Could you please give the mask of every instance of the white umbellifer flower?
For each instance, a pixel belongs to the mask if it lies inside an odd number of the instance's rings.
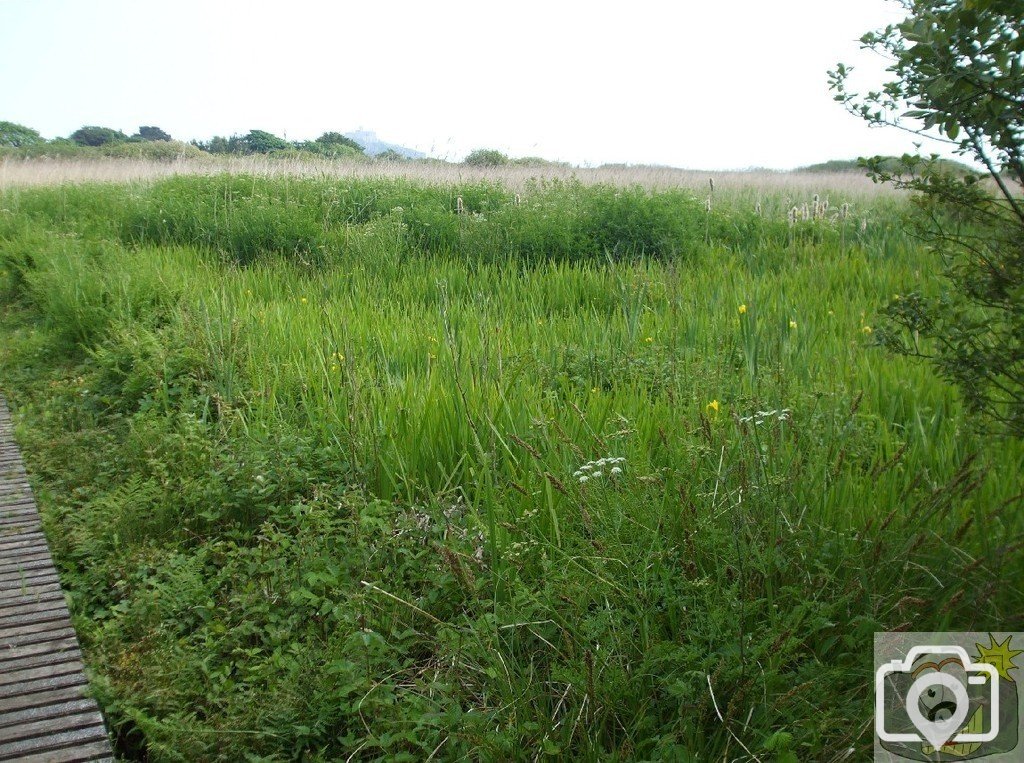
[[[612,467],[608,473],[613,476],[622,473],[622,469],[616,464],[624,463],[626,459],[623,457],[606,456],[598,459],[589,461],[581,466],[572,475],[582,483],[587,481],[591,478],[602,478],[605,474],[604,467]]]
[[[787,421],[791,419],[791,409],[786,408],[782,409],[777,409],[758,411],[752,415],[739,418],[739,423],[753,423],[758,426],[768,419],[774,417],[779,421]]]

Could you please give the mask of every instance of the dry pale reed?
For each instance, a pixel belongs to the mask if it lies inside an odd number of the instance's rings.
[[[87,182],[132,182],[149,181],[175,175],[210,175],[223,173],[326,178],[402,178],[451,186],[478,181],[499,181],[514,190],[522,191],[530,181],[541,180],[577,181],[584,184],[637,185],[652,190],[676,188],[705,189],[710,185],[707,172],[666,167],[617,165],[591,168],[556,165],[513,165],[485,168],[440,162],[383,162],[317,159],[276,159],[264,156],[247,157],[213,157],[201,159],[190,158],[167,162],[138,159],[30,159],[0,158],[0,189],[19,187]],[[893,191],[855,172],[815,173],[752,170],[717,172],[712,187],[726,191],[762,191],[802,196],[825,189],[842,193],[847,198],[872,196]]]

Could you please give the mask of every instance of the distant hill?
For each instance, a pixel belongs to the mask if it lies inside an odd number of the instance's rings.
[[[857,159],[847,159],[841,160],[837,159],[797,168],[795,172],[825,173],[840,172],[856,172],[863,175],[866,171],[859,166]],[[939,159],[939,165],[945,170],[957,173],[972,173],[977,171],[967,165],[953,160],[945,159]],[[894,169],[899,161],[899,157],[885,157],[885,167]]]
[[[345,133],[345,137],[352,139],[363,147],[367,155],[374,156],[390,151],[394,152],[406,158],[413,159],[425,158],[425,154],[421,152],[399,145],[386,142],[379,139],[375,132],[371,131],[362,130]]]

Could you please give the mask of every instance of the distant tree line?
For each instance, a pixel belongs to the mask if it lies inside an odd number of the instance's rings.
[[[267,131],[251,130],[246,135],[216,136],[207,141],[190,141],[190,145],[204,152],[216,154],[267,154],[283,151],[298,151],[333,157],[365,155],[363,147],[355,141],[337,132],[326,132],[315,140],[290,142]],[[37,130],[14,122],[0,121],[0,148],[27,149],[46,146],[65,147],[69,146],[98,147],[137,143],[175,143],[171,135],[157,126],[140,126],[137,132],[130,136],[117,129],[94,125],[82,126],[65,138],[61,137],[50,140],[43,138]]]
[[[169,133],[156,126],[148,125],[140,126],[137,132],[130,136],[117,129],[95,125],[82,126],[68,136],[47,140],[35,129],[9,121],[0,121],[0,151],[13,149],[17,155],[25,156],[74,154],[98,151],[101,155],[120,157],[144,157],[162,159],[208,154],[231,155],[281,154],[289,151],[334,158],[367,156],[364,147],[354,140],[338,132],[326,132],[311,141],[290,141],[264,130],[251,130],[243,135],[215,136],[205,141],[192,140],[187,143],[175,141]],[[566,165],[537,157],[511,158],[495,149],[477,149],[465,157],[463,164],[477,167]],[[396,150],[389,149],[375,156],[376,161],[403,161],[408,158]]]

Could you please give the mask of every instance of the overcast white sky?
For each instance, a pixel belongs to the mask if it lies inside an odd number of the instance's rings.
[[[784,169],[833,158],[913,150],[913,136],[867,127],[830,98],[826,72],[838,61],[855,64],[877,86],[884,65],[872,54],[859,51],[859,35],[902,17],[900,6],[887,0],[781,0],[581,2],[521,0],[511,3],[376,0],[359,3],[300,0],[276,3],[205,0],[0,0],[0,118],[32,126],[48,137],[64,136],[86,123],[134,132],[140,124],[156,125],[184,140],[264,129],[292,139],[310,139],[327,130],[374,129],[381,138],[453,160],[478,147],[498,148],[513,156],[534,155],[580,164],[651,163],[705,169],[768,167]]]

